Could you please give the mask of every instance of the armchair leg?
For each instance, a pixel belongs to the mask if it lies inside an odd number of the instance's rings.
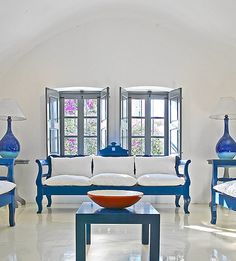
[[[9,223],[11,227],[15,226],[15,203],[13,198],[13,202],[9,204]]]
[[[47,207],[51,207],[52,201],[51,195],[46,195],[48,202]]]
[[[189,196],[188,198],[184,198],[184,210],[185,214],[190,214],[190,213],[188,209],[191,199]]]
[[[215,203],[211,202],[210,204],[211,208],[211,224],[216,224],[217,216],[217,205]]]
[[[179,201],[181,196],[182,195],[176,195],[175,198],[175,203],[176,207],[180,207]]]
[[[38,208],[37,214],[40,214],[42,211],[43,207],[42,202],[43,198],[43,194],[41,189],[37,188],[37,192],[36,201]]]

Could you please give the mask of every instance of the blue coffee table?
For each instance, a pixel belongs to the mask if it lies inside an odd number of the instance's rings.
[[[160,215],[156,209],[149,203],[137,203],[130,207],[123,209],[109,209],[103,208],[92,202],[84,202],[80,207],[76,213],[76,261],[86,261],[86,243],[91,245],[91,224],[142,224],[142,244],[146,245],[149,244],[149,225],[150,227],[150,261],[159,261],[160,247]]]

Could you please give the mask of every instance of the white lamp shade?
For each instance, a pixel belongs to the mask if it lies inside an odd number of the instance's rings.
[[[214,109],[211,115],[210,116],[211,119],[222,120],[225,118],[225,115],[228,115],[229,119],[234,120],[236,119],[236,102],[235,98],[231,97],[221,97]]]
[[[17,121],[26,120],[26,119],[19,106],[15,100],[9,99],[0,99],[0,120],[5,120],[10,116],[12,119],[13,120]]]

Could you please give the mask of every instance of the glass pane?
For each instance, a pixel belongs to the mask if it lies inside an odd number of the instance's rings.
[[[78,132],[78,123],[77,118],[65,118],[64,121],[64,130],[65,136],[76,136]]]
[[[84,99],[84,116],[97,116],[97,99]]]
[[[145,100],[143,99],[132,99],[131,103],[132,105],[131,104],[132,108],[132,116],[138,117],[136,116],[144,117],[145,115]]]
[[[131,154],[134,155],[144,155],[145,153],[145,142],[144,144],[145,139],[143,138],[132,138],[131,145]]]
[[[64,115],[67,116],[77,116],[78,114],[78,100],[76,99],[65,99],[64,102]]]
[[[65,138],[64,141],[64,151],[65,155],[76,155],[78,151],[78,145],[77,138]]]
[[[170,140],[171,154],[179,153],[178,152],[178,130],[171,130],[170,135]]]
[[[164,136],[164,119],[151,119],[151,136]]]
[[[107,139],[106,135],[107,131],[105,127],[104,129],[101,129],[101,138],[100,136],[101,142],[101,149],[105,148],[107,146],[106,142],[107,144]]]
[[[164,155],[164,138],[151,138],[151,154],[154,155]]]
[[[171,99],[171,105],[170,103],[171,108],[171,112],[170,117],[171,119],[170,120],[171,122],[174,121],[178,120],[178,101],[177,99],[173,99],[172,101]]]
[[[49,120],[50,120],[58,122],[58,102],[57,98],[53,97],[49,97]]]
[[[164,117],[164,111],[165,107],[164,100],[158,99],[152,99],[151,102],[151,117]]]
[[[144,136],[145,134],[145,119],[132,119],[132,136]]]
[[[59,141],[58,134],[59,130],[57,129],[50,129],[50,154],[54,154],[54,153],[58,154],[59,152],[59,143],[58,145]]]
[[[100,111],[101,109],[101,115],[100,113],[101,120],[107,119],[106,118],[106,113],[107,115],[106,110],[106,101],[107,100],[103,99],[101,101],[101,106]]]
[[[127,116],[127,99],[122,99],[122,118],[127,118],[128,114]]]
[[[84,154],[87,155],[92,155],[92,154],[96,155],[97,153],[97,138],[84,138]]]
[[[84,135],[87,136],[96,136],[97,134],[97,119],[95,118],[96,119],[92,118],[85,118],[84,121]]]

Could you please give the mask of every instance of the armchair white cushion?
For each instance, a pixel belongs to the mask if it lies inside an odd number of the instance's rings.
[[[139,177],[143,175],[149,174],[175,174],[175,165],[176,157],[174,156],[166,156],[162,157],[135,157],[136,176]]]
[[[165,174],[146,174],[144,175],[143,175],[138,178],[138,184],[142,186],[175,186],[182,185],[185,183],[185,179],[181,177],[173,176],[175,175]]]
[[[134,157],[108,157],[94,156],[93,161],[94,168],[93,171],[93,175],[101,174],[105,173],[109,173],[126,174],[132,176],[134,176]]]
[[[91,180],[93,185],[97,185],[112,186],[133,186],[138,183],[137,182],[136,178],[126,174],[102,173],[104,174],[98,174],[92,177]]]
[[[87,177],[83,176],[73,175],[59,175],[47,179],[43,181],[44,186],[45,185],[52,186],[90,186],[91,184],[91,179]]]
[[[236,197],[236,180],[234,180],[232,181],[224,182],[224,183],[216,185],[215,187],[214,185],[214,189],[217,191],[233,197]]]
[[[16,187],[16,184],[8,181],[0,181],[0,195],[3,194],[4,194],[10,191]]]
[[[61,158],[54,157],[51,157],[52,169],[52,176],[65,175],[76,175],[80,176],[91,177],[92,175],[92,156],[87,156],[83,157]]]

